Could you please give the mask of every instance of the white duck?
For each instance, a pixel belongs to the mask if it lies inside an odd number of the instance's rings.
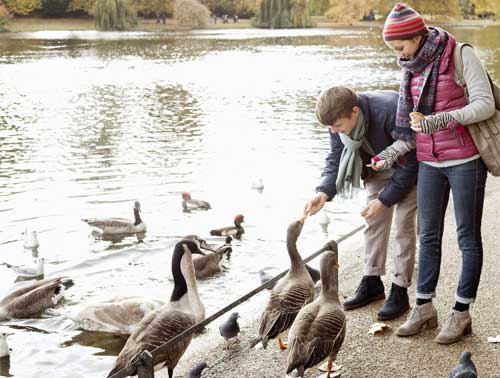
[[[205,317],[205,309],[197,290],[195,275],[192,259],[192,254],[203,254],[195,242],[188,240],[181,240],[175,247],[172,259],[172,272],[174,279],[174,287],[169,303],[154,311],[142,320],[127,341],[108,376],[109,377],[122,369],[135,359],[145,350],[153,350],[184,331],[193,326]],[[173,378],[173,372],[178,362],[190,344],[192,336],[188,336],[174,345],[166,352],[155,357],[153,361],[156,370],[164,367],[168,368],[168,378]],[[133,376],[137,372],[128,372]]]
[[[318,215],[318,223],[322,226],[328,226],[330,223],[330,219],[326,213],[326,212],[324,209],[320,211]]]
[[[46,309],[55,305],[64,297],[65,289],[73,286],[73,281],[67,278],[57,277],[28,283],[13,291],[0,301],[0,321],[13,318],[26,318],[39,313]]]
[[[74,312],[65,315],[72,320],[81,328],[88,331],[98,331],[125,334],[131,334],[135,329],[141,320],[153,311],[166,304],[159,300],[150,299],[142,297],[132,296],[130,297],[120,297],[101,302],[90,304]]]
[[[82,221],[90,225],[93,230],[103,235],[131,235],[144,233],[147,231],[146,224],[142,220],[140,216],[141,209],[139,201],[135,201],[134,206],[134,222],[127,219],[119,218],[104,218],[82,219]]]

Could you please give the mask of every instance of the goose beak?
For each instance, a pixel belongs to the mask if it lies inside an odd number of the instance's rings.
[[[212,252],[216,252],[216,250],[212,248],[208,245],[206,241],[201,239],[200,242],[200,249],[202,249],[207,250]]]
[[[303,225],[304,225],[307,215],[305,216],[304,216],[298,219],[300,220],[297,221]]]

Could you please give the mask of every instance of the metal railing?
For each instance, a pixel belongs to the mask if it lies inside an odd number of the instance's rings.
[[[209,324],[232,309],[269,287],[273,285],[288,273],[287,269],[266,282],[210,316],[171,339],[167,342],[151,351],[144,350],[140,356],[125,367],[111,376],[110,378],[125,378],[137,373],[139,378],[154,378],[154,367],[153,360],[154,356],[166,352],[169,347],[194,333],[202,330]],[[330,250],[337,251],[337,245],[362,230],[365,226],[357,226],[359,227],[344,235],[337,240],[332,240],[326,244],[323,248],[302,260],[306,263],[317,257],[326,251]]]

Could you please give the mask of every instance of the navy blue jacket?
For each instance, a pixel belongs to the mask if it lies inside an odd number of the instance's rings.
[[[372,91],[358,93],[360,106],[367,126],[367,138],[375,153],[379,153],[395,141],[391,135],[394,128],[398,99],[398,93],[394,91]],[[416,183],[418,168],[418,164],[416,160],[416,151],[412,150],[403,157],[407,161],[401,165],[394,165],[394,172],[391,179],[377,197],[385,206],[390,207],[400,201],[412,188]],[[341,154],[344,146],[337,133],[333,134],[329,130],[330,136],[331,151],[327,156],[321,182],[316,190],[327,194],[330,201],[337,194],[336,183]],[[360,149],[360,153],[363,163],[362,179],[367,181],[375,172],[365,164],[371,164],[371,157],[364,150]]]

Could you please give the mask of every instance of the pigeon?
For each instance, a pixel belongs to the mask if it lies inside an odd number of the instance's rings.
[[[464,351],[460,356],[459,360],[459,364],[451,370],[450,370],[448,374],[448,378],[474,378],[478,377],[477,370],[474,364],[471,359],[471,351]]]
[[[223,324],[221,324],[219,328],[221,337],[224,337],[227,343],[225,349],[229,349],[229,340],[235,337],[235,343],[239,341],[237,337],[238,333],[240,332],[240,328],[237,320],[239,316],[238,312],[233,312],[230,316]]]
[[[201,378],[201,375],[204,369],[205,369],[208,367],[206,363],[204,362],[200,362],[202,363],[197,363],[189,372],[186,378]]]

